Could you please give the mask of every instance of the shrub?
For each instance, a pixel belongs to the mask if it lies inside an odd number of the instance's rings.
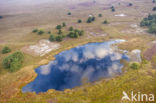
[[[31,31],[34,33],[38,32],[38,29],[35,29]]]
[[[131,3],[129,3],[128,6],[133,6],[133,4]]]
[[[68,15],[71,15],[71,12],[68,12]]]
[[[140,24],[141,27],[145,26],[145,21],[141,21]]]
[[[54,35],[50,35],[49,40],[52,42],[56,40],[55,36]]]
[[[87,23],[91,23],[92,21],[92,17],[90,17],[87,19]]]
[[[113,9],[115,7],[113,6],[110,8]]]
[[[143,26],[148,27],[149,34],[150,33],[156,33],[156,15],[155,14],[151,15],[149,13],[148,17],[146,17],[140,22],[140,26],[143,27]]]
[[[115,8],[112,8],[112,12],[115,12]]]
[[[153,25],[149,27],[149,33],[156,33],[156,25]]]
[[[56,28],[57,29],[61,29],[63,27],[61,25],[57,25]]]
[[[2,50],[2,54],[5,54],[11,52],[11,49],[9,47],[5,46]]]
[[[79,32],[79,36],[83,36],[84,35],[84,31],[82,29],[81,31],[77,31]]]
[[[133,69],[139,69],[140,68],[140,64],[137,62],[134,62],[130,63],[130,68]]]
[[[69,37],[74,38],[74,31],[70,31],[68,35]]]
[[[153,11],[156,11],[156,7],[153,7]]]
[[[114,11],[115,13],[115,9],[114,6],[111,7],[113,13]]]
[[[50,30],[49,32],[48,30],[48,34],[51,34]]]
[[[69,27],[69,31],[73,31],[73,27],[71,27],[73,26]]]
[[[91,20],[94,21],[95,21],[95,17],[92,17]]]
[[[14,72],[20,69],[22,65],[24,58],[24,57],[23,53],[22,53],[18,51],[8,56],[3,60],[3,64],[4,68],[8,69],[10,72]]]
[[[60,29],[59,28],[58,34],[62,34],[62,30]]]
[[[108,24],[108,21],[106,20],[104,20],[103,24]]]
[[[102,14],[97,15],[100,17],[102,17]]]
[[[63,36],[58,35],[57,37],[56,35],[56,41],[61,42],[63,40]]]
[[[81,23],[83,21],[80,19],[76,22]]]
[[[150,20],[154,19],[155,17],[155,15],[153,15],[149,14],[147,19]]]
[[[77,32],[75,32],[74,37],[74,38],[78,38],[79,37],[79,33]]]
[[[84,31],[82,30],[75,29],[74,31],[70,31],[68,35],[70,38],[78,38],[80,36],[84,35]]]
[[[95,17],[94,16],[92,17],[88,17],[87,22],[88,23],[92,23],[90,22],[95,21]]]
[[[65,27],[66,25],[67,24],[63,22],[62,25],[62,27]]]
[[[45,31],[41,30],[38,32],[38,35],[42,35],[44,32]]]

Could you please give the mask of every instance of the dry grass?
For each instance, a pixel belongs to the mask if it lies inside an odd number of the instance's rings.
[[[94,84],[97,85],[88,84],[71,90],[67,90],[64,92],[60,92],[53,90],[49,90],[49,92],[39,94],[31,93],[21,94],[21,88],[28,83],[33,80],[36,76],[34,69],[40,65],[46,64],[49,61],[55,59],[54,56],[60,52],[89,42],[100,42],[111,39],[116,39],[118,38],[128,40],[123,44],[119,45],[119,48],[128,50],[139,49],[144,52],[148,47],[148,43],[156,39],[156,37],[148,34],[123,33],[120,31],[124,30],[129,29],[131,24],[139,24],[139,23],[143,17],[152,12],[151,10],[154,5],[151,0],[127,0],[126,2],[122,0],[117,1],[115,0],[97,0],[98,2],[93,6],[86,7],[84,6],[78,6],[83,2],[88,2],[88,0],[82,1],[82,0],[74,2],[68,0],[64,3],[57,3],[57,5],[50,3],[46,3],[42,5],[24,6],[23,9],[19,9],[20,7],[13,9],[13,6],[17,5],[16,3],[11,6],[11,4],[7,5],[2,5],[1,9],[0,14],[4,15],[4,19],[1,19],[0,26],[1,33],[0,34],[0,51],[4,45],[8,45],[12,49],[11,53],[15,51],[20,49],[25,46],[30,45],[37,43],[40,39],[46,39],[50,36],[47,33],[40,36],[36,34],[31,32],[34,28],[42,29],[47,32],[50,31],[56,35],[57,31],[55,30],[55,26],[62,23],[66,21],[67,27],[63,29],[65,35],[67,34],[67,30],[69,26],[74,26],[72,27],[82,29],[85,31],[85,35],[77,39],[68,39],[60,43],[62,47],[57,50],[53,51],[42,57],[34,57],[25,53],[25,61],[22,69],[15,73],[8,73],[0,64],[0,102],[9,103],[21,103],[21,101],[27,103],[44,103],[48,102],[61,103],[101,103],[115,103],[119,102],[122,95],[122,90],[129,91],[133,90],[137,91],[138,90],[148,93],[156,91],[155,83],[156,79],[156,71],[151,68],[150,62],[147,64],[143,64],[142,68],[137,71],[130,70],[121,76],[110,80],[102,80]],[[96,21],[90,24],[86,24],[86,20],[90,14],[95,15],[96,17]],[[106,33],[108,36],[94,36],[88,33],[90,32],[101,33]],[[113,4],[116,8],[116,12],[112,13],[110,9],[103,10],[106,7],[112,6]],[[126,17],[115,17],[114,15],[123,13],[127,15]],[[0,62],[9,54],[4,55],[0,54]],[[132,7],[127,7],[127,2],[132,2],[134,6]],[[111,23],[107,25],[101,23],[106,19]],[[82,19],[83,23],[77,24],[77,19]],[[72,12],[72,16],[67,16],[67,14],[70,10]],[[99,18],[98,16],[99,12],[103,14],[103,17]],[[155,61],[155,57],[153,57],[153,61]],[[118,5],[119,1],[122,4]]]

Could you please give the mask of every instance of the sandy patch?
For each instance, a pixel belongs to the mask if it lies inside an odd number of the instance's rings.
[[[156,40],[155,40],[151,42],[154,44],[156,44]]]
[[[103,33],[101,33],[89,32],[89,34],[91,34],[93,36],[107,36],[107,34],[105,33],[101,34]]]
[[[142,62],[141,54],[141,50],[137,49],[135,49],[131,51],[123,50],[118,50],[121,52],[127,55],[128,55],[130,62],[140,62],[138,63]]]
[[[143,34],[147,34],[146,29],[142,28],[136,24],[131,24],[129,29],[123,30],[120,32],[125,33],[129,33],[130,35],[130,33]]]
[[[133,50],[130,52],[130,61],[135,62],[141,62],[142,61],[141,56],[141,50],[137,49]]]
[[[86,33],[90,35],[87,36],[92,37],[98,37],[96,36],[103,37],[109,35],[102,30],[103,29],[97,28],[87,28]],[[97,30],[94,30],[95,29]]]
[[[139,26],[136,24],[131,24],[130,27],[133,28],[137,28]]]
[[[94,1],[88,2],[83,2],[78,4],[78,6],[88,7],[92,6],[97,2],[93,0]]]
[[[23,52],[30,54],[34,56],[43,56],[48,53],[59,48],[60,46],[60,44],[51,42],[48,40],[47,40],[43,39],[45,40],[40,40],[37,44],[33,45],[27,46],[23,48],[22,49]]]
[[[124,17],[128,15],[126,15],[122,13],[123,14],[117,14],[114,16],[119,17]]]

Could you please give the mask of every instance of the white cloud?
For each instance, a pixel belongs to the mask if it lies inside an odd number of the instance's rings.
[[[72,56],[72,60],[75,62],[79,61],[78,60],[78,54],[77,53],[73,53]]]
[[[75,62],[79,61],[78,60],[78,53],[74,51],[68,51],[68,54],[67,52],[67,51],[63,53],[60,55],[64,57],[66,62],[67,62],[71,60],[73,60]]]
[[[99,58],[104,58],[104,57],[109,55],[113,53],[112,49],[99,47],[95,50],[95,55]]]
[[[94,68],[92,66],[88,66],[90,67],[87,67],[85,71],[83,72],[82,79],[84,78],[88,78],[89,80],[89,78],[94,71]]]
[[[40,73],[43,75],[48,75],[50,73],[51,69],[51,63],[48,64],[40,67]]]
[[[89,50],[85,51],[84,50],[83,55],[86,57],[84,58],[91,59],[95,58],[95,54],[91,51],[87,51]]]
[[[62,71],[71,69],[70,68],[70,64],[64,63],[66,64],[64,64],[58,68]]]
[[[116,53],[114,53],[111,57],[111,59],[112,61],[119,60],[122,58],[122,54]]]
[[[121,64],[117,63],[113,63],[112,66],[108,67],[108,70],[109,76],[112,76],[116,74],[117,73],[121,73],[121,69],[123,66]]]
[[[81,69],[82,70],[79,66],[74,64],[74,66],[73,64],[70,68],[70,71],[78,73],[81,73]]]

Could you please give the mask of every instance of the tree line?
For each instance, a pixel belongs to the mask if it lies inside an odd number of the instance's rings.
[[[140,22],[140,26],[143,27],[147,27],[148,28],[148,32],[151,33],[156,33],[156,14],[151,15],[150,13],[147,17],[143,18],[144,19]]]

